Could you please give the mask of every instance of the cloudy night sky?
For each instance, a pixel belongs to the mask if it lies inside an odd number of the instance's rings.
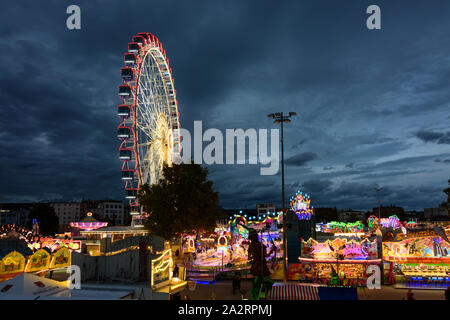
[[[47,200],[112,199],[125,200],[120,171],[117,106],[121,101],[117,94],[124,53],[132,36],[140,32],[151,32],[161,40],[169,58],[174,77],[182,127],[192,130],[194,120],[203,120],[203,130],[210,128],[278,128],[268,117],[267,113],[295,111],[297,115],[285,128],[286,199],[299,188],[311,196],[314,207],[335,206],[342,209],[368,209],[377,206],[375,187],[382,187],[381,200],[383,205],[398,205],[410,210],[434,207],[445,200],[444,189],[450,176],[450,2],[446,0],[422,1],[341,0],[337,1],[220,1],[216,0],[174,1],[43,1],[9,1],[2,4],[0,36],[0,116],[1,202],[22,202]],[[255,208],[256,203],[269,202],[281,203],[281,175],[260,176],[260,165],[214,165],[208,167],[223,208]],[[66,8],[73,3],[81,7],[81,30],[68,30]],[[368,30],[366,8],[373,3],[381,7],[381,30]]]

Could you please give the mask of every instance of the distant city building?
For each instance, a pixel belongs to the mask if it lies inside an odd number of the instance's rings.
[[[268,213],[269,212],[271,213],[276,211],[276,208],[274,203],[264,203],[262,204],[258,204],[256,205],[257,215],[260,216]]]
[[[25,225],[29,211],[29,210],[24,208],[20,208],[18,209],[0,209],[0,225],[14,224],[19,225]]]
[[[364,221],[365,220],[366,212],[364,211],[359,211],[349,210],[347,211],[339,211],[338,214],[338,221],[344,221],[348,222],[350,220],[360,221]]]
[[[425,208],[424,211],[424,217],[427,218],[436,217],[447,216],[448,214],[446,210],[441,208]]]
[[[321,207],[323,208],[314,208],[315,215],[315,220],[318,222],[325,222],[336,221],[339,219],[337,207],[331,208]]]
[[[126,207],[123,202],[119,200],[83,200],[81,204],[81,214],[83,219],[89,211],[94,215],[94,216],[103,221],[109,221],[109,226],[120,225],[124,225],[129,226],[131,223],[131,216],[129,216],[130,209],[127,205]]]
[[[394,206],[390,205],[392,206],[381,206],[380,210],[381,216],[381,218],[388,218],[389,216],[396,215],[400,218],[400,214],[401,216],[404,212],[404,210],[402,207]],[[378,217],[379,209],[380,208],[376,207],[372,209],[372,214],[373,214]]]
[[[81,207],[81,203],[79,202],[50,202],[49,205],[54,208],[55,212],[59,219],[59,225],[61,226],[65,226],[70,224],[70,222],[74,222],[79,220],[81,211],[80,212]]]
[[[123,225],[125,221],[125,214],[124,205],[122,201],[114,200],[109,200],[105,201],[101,201],[97,213],[102,219],[107,219],[111,222],[110,226],[119,225]]]
[[[416,219],[420,219],[424,218],[424,211],[418,211],[414,210],[412,211],[406,211],[405,214],[408,218],[408,219],[412,220]]]
[[[34,204],[32,203],[4,203],[0,205],[0,225],[14,224],[19,225],[25,225],[27,221],[28,215],[32,208]]]

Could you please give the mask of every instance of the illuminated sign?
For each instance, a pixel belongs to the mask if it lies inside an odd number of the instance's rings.
[[[409,231],[406,235],[402,233],[397,234],[396,236],[396,240],[400,241],[404,239],[414,238],[427,237],[439,237],[439,236],[435,231],[431,230],[427,230],[423,231],[419,231],[415,232],[413,231]]]
[[[322,226],[320,231],[322,231],[326,233],[355,233],[362,232],[364,228],[364,226],[361,221],[353,222],[355,223],[349,223],[332,221],[328,223],[323,225]]]
[[[153,290],[163,287],[170,284],[172,277],[171,267],[173,266],[172,251],[173,250],[169,249],[164,251],[159,258],[152,260],[151,265],[151,286]]]
[[[313,207],[310,206],[310,202],[311,202],[310,198],[307,194],[303,195],[302,192],[298,191],[297,192],[296,196],[291,198],[290,203],[291,209],[296,213],[297,217],[301,220],[310,220],[313,213]]]
[[[372,242],[367,239],[359,242],[345,238],[335,238],[333,241],[327,240],[323,242],[319,242],[311,238],[307,241],[302,241],[301,246],[302,258],[325,259],[336,259],[337,255],[341,254],[344,259],[369,259],[377,258],[377,244],[376,240]]]
[[[44,237],[46,238],[41,238],[40,237],[39,242],[32,242],[28,243],[28,247],[33,250],[37,250],[42,248],[46,248],[50,249],[51,252],[55,252],[61,248],[67,248],[72,251],[81,252],[82,243],[81,240],[64,239],[50,238]]]
[[[445,241],[441,238],[435,235],[433,237],[433,231],[429,230],[429,231],[414,232],[414,234],[420,233],[420,235],[411,236],[408,232],[409,237],[405,238],[401,241],[391,242],[383,242],[383,258],[390,261],[393,260],[397,260],[405,258],[433,258],[450,257],[450,244]],[[402,233],[398,235],[404,236]]]

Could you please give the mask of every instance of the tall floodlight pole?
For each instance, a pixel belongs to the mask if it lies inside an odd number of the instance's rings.
[[[377,191],[378,207],[378,218],[381,219],[381,211],[380,196],[380,192],[384,189],[382,188],[375,188],[376,193]]]
[[[292,120],[289,119],[297,114],[295,112],[291,112],[286,116],[283,115],[283,111],[278,113],[273,113],[268,115],[269,118],[273,118],[275,123],[280,123],[281,127],[281,140],[280,138],[281,146],[281,157],[282,179],[282,201],[283,223],[282,221],[283,229],[283,262],[284,278],[284,282],[287,282],[287,241],[286,226],[286,222],[287,214],[285,206],[285,198],[284,175],[284,141],[283,124],[284,122],[288,123]]]

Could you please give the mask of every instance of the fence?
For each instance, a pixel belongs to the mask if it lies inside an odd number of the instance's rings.
[[[102,256],[91,256],[84,254],[73,252],[72,255],[72,264],[80,266],[81,272],[81,281],[83,282],[87,280],[110,281],[119,280],[121,281],[136,282],[144,280],[149,280],[150,272],[151,260],[157,257],[156,255],[149,254],[145,256],[146,261],[144,271],[140,265],[140,250],[127,250],[114,255]],[[142,279],[142,274],[147,274],[147,279]]]

